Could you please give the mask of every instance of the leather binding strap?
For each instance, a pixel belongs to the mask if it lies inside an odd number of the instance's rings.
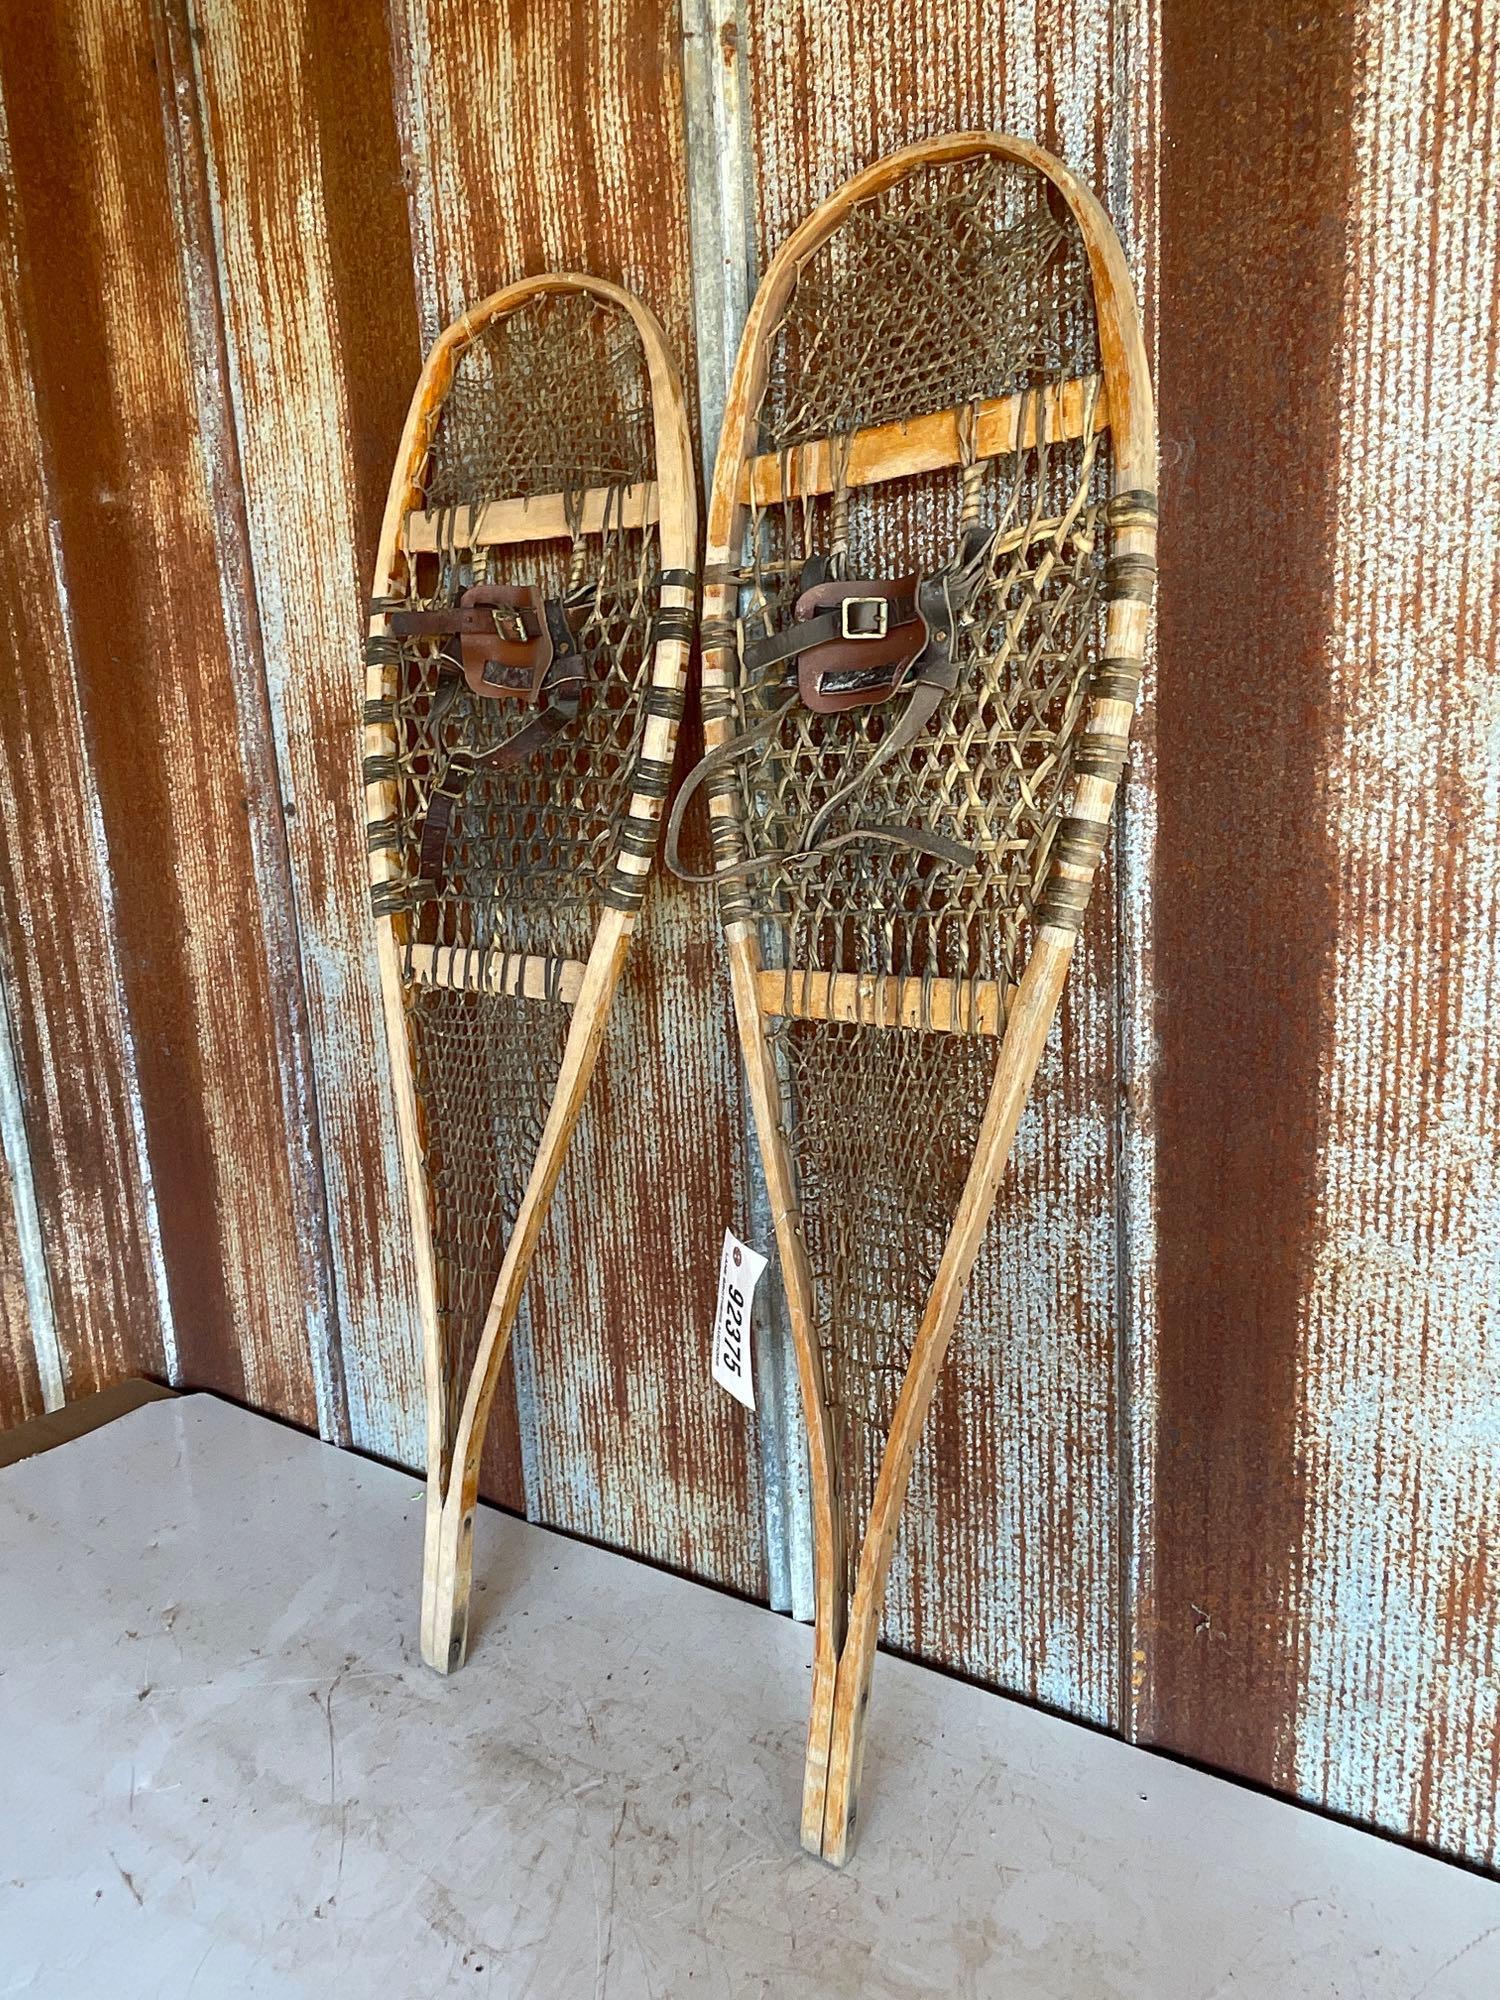
[[[429,796],[421,833],[418,871],[421,878],[440,888],[445,872],[447,845],[457,811],[475,774],[481,770],[505,770],[525,762],[577,719],[583,688],[582,657],[575,654],[566,660],[555,662],[542,689],[549,702],[511,737],[481,755],[465,748],[455,749]]]
[[[395,611],[388,614],[388,631],[396,638],[459,638],[458,669],[474,694],[486,699],[520,698],[536,702],[555,659],[577,650],[572,621],[590,601],[592,592],[577,589],[565,598],[546,598],[537,586],[482,583],[466,588],[457,606]]]
[[[676,640],[690,645],[697,631],[696,603],[698,580],[695,572],[689,569],[667,567],[657,571],[655,579],[656,589],[675,588],[689,593],[694,602],[686,607],[662,605],[659,601],[651,624],[651,641],[653,645],[663,640]]]
[[[448,844],[465,795],[477,771],[510,769],[528,760],[577,719],[586,671],[575,628],[593,600],[591,588],[577,589],[565,598],[544,598],[536,587],[480,584],[467,589],[458,606],[419,610],[395,609],[387,614],[389,632],[396,638],[459,638],[462,674],[445,673],[434,696],[434,711],[440,715],[465,681],[474,693],[488,699],[523,699],[539,710],[513,735],[484,753],[463,746],[453,751],[429,794],[420,835],[417,879],[438,889],[444,878]]]
[[[464,601],[458,606],[397,610],[388,613],[388,629],[393,636],[400,638],[432,638],[459,635],[479,635],[494,636],[499,628],[492,603],[472,604],[468,601],[475,595],[476,586],[465,593]],[[537,635],[538,628],[533,620],[527,634],[524,619],[518,621],[519,643]]]
[[[990,529],[967,530],[954,563],[928,576],[895,580],[829,579],[820,565],[808,565],[791,624],[743,646],[746,672],[758,675],[794,659],[797,668],[774,693],[774,707],[751,728],[703,756],[679,792],[669,821],[665,854],[668,867],[684,881],[722,883],[794,861],[809,862],[856,842],[897,845],[963,867],[975,865],[978,850],[933,830],[870,823],[826,839],[822,832],[836,811],[855,802],[879,769],[915,741],[957,682],[954,645],[959,619],[981,584],[994,538]],[[724,863],[705,874],[693,875],[680,864],[680,831],[687,804],[704,784],[716,796],[735,764],[775,737],[793,698],[824,716],[886,701],[900,691],[908,695],[905,707],[855,774],[822,804],[793,848]]]
[[[788,658],[801,660],[816,651],[824,655],[807,676],[802,698],[819,713],[887,698],[900,678],[900,670],[922,651],[928,635],[918,602],[919,579],[909,578],[897,583],[868,579],[816,583],[798,596],[794,620],[781,630],[746,645],[743,661],[748,672],[758,674]],[[831,704],[822,684],[830,679],[843,698]],[[891,668],[881,679],[879,668]]]

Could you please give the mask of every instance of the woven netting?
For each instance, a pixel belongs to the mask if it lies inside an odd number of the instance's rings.
[[[782,1020],[771,1037],[795,1139],[803,1233],[813,1277],[826,1404],[830,1414],[844,1525],[845,1590],[851,1592],[865,1520],[915,1331],[933,1281],[968,1168],[994,1063],[995,1043],[985,1038],[840,1023]]]
[[[759,450],[778,453],[829,438],[836,491],[752,509],[739,583],[742,642],[786,626],[808,557],[825,556],[835,577],[886,579],[929,573],[952,560],[967,528],[994,535],[983,582],[956,625],[957,683],[924,732],[825,823],[829,837],[871,826],[930,829],[978,851],[974,867],[874,841],[780,862],[725,886],[726,911],[759,918],[765,963],[797,973],[846,971],[1015,986],[1073,779],[1072,762],[1102,628],[1107,446],[1091,422],[1100,369],[1085,253],[1075,225],[1038,174],[1004,161],[923,169],[860,207],[801,268],[776,338],[759,420]],[[973,1155],[999,1045],[993,1036],[782,1018],[771,1034],[808,1253],[851,1580],[866,1514],[911,1348]],[[739,854],[787,856],[824,802],[868,760],[902,709],[900,699],[824,717],[793,700],[770,743],[738,766]],[[892,485],[838,490],[850,431],[954,409],[968,463]],[[971,449],[981,401],[1020,395],[1035,415],[1043,392],[1069,380],[1082,385],[1085,436],[983,460]],[[730,720],[746,730],[780,706],[779,667],[761,683],[742,669]],[[796,977],[787,977],[788,1014],[798,1011]]]
[[[629,319],[588,294],[538,296],[484,330],[465,352],[449,391],[434,442],[426,496],[429,507],[485,503],[496,498],[527,497],[640,481],[649,477],[654,453],[648,383],[638,335]]]
[[[450,833],[443,884],[435,893],[424,887],[411,934],[414,941],[579,958],[587,953],[628,807],[646,719],[643,698],[650,676],[650,632],[656,604],[657,536],[653,528],[586,538],[591,604],[577,641],[586,665],[585,695],[576,722],[521,766],[476,771]],[[415,879],[430,788],[460,746],[481,754],[514,734],[529,712],[513,702],[477,698],[464,685],[442,706],[434,706],[444,667],[436,641],[400,641],[398,690],[395,699],[397,813],[381,836],[398,847],[406,877]],[[529,544],[493,553],[487,572],[494,581],[539,582],[552,594],[569,582],[567,545]],[[483,566],[462,550],[443,565],[472,580]],[[441,584],[426,604],[465,586]]]
[[[567,1033],[568,1011],[562,1004],[417,985],[408,991],[408,1020],[423,1131],[424,1159],[433,1241],[439,1333],[444,1357],[444,1438],[452,1439],[491,1297],[538,1145]]]
[[[883,194],[858,205],[833,236],[805,261],[779,325],[760,414],[761,450],[776,451],[1090,371],[1098,366],[1086,257],[1075,223],[1043,177],[1010,162],[993,159],[922,168]]]
[[[985,581],[956,630],[957,689],[911,746],[875,769],[867,785],[826,822],[830,837],[868,824],[923,829],[953,837],[979,855],[971,868],[888,843],[850,844],[809,860],[799,858],[750,876],[746,896],[756,914],[776,920],[767,961],[803,968],[1015,983],[1072,779],[1072,753],[1086,710],[1096,648],[1102,494],[1097,451],[1090,445],[1044,445],[1009,467],[988,461],[973,486],[986,519],[1000,523]],[[740,790],[749,853],[789,853],[819,808],[874,752],[899,711],[899,701],[822,717],[794,701],[769,745],[744,761]],[[956,497],[928,478],[912,496],[933,526],[934,549],[914,551],[911,527],[876,490],[851,495],[847,574],[880,578],[935,565],[960,535]],[[801,509],[768,544],[788,550],[789,579],[767,561],[752,568],[747,631],[788,618],[806,545]],[[739,726],[751,727],[777,702],[775,682],[739,690]]]

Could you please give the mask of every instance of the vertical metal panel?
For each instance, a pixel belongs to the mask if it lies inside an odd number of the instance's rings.
[[[1102,1722],[1119,1714],[1118,1599],[1120,1472],[1117,1449],[1116,1020],[1117,945],[1108,920],[1111,892],[1102,885],[1085,941],[946,1368],[913,1480],[886,1609],[888,1641]],[[989,6],[974,0],[937,0],[895,13],[868,0],[764,0],[746,10],[760,254],[767,257],[805,213],[859,166],[911,140],[949,129],[992,126],[1040,138],[1106,191],[1137,100],[1117,78],[1119,45],[1145,8]]]
[[[728,386],[756,281],[749,98],[742,15],[738,0],[687,0],[682,32],[687,194],[700,423],[700,454],[705,494],[710,487]],[[768,1592],[771,1606],[810,1622],[815,1608],[809,1468],[784,1294],[773,1279],[757,1291],[752,1332],[760,1468],[764,1502]],[[739,1145],[745,1162],[744,1210],[734,1218],[737,1234],[770,1250],[774,1241],[773,1219],[747,1101],[744,1097]]]
[[[265,782],[264,694],[235,596],[235,527],[203,445],[196,345],[151,22],[142,8],[62,6],[9,18],[0,60],[33,301],[28,337],[64,562],[85,740],[92,755],[163,1255],[184,1376],[314,1422],[310,1344],[326,1341],[325,1222],[304,1170],[309,1109],[300,1087],[295,989],[276,915],[279,800]],[[44,815],[48,780],[36,773],[28,790],[34,821]],[[24,599],[12,615],[25,631],[33,613]]]
[[[736,1219],[732,1154],[737,1067],[729,998],[712,929],[678,896],[661,898],[633,948],[587,1111],[573,1143],[533,1290],[529,1348],[537,1395],[535,1511],[539,1517],[755,1595],[767,1594],[753,1424],[708,1378],[708,1333],[722,1230]]]
[[[1289,1617],[1304,1534],[1304,1465],[1297,1441],[1299,1317],[1316,1256],[1315,1192],[1328,1028],[1324,985],[1337,948],[1336,859],[1328,834],[1328,636],[1335,613],[1341,331],[1354,35],[1350,14],[1224,3],[1166,15],[1164,40],[1161,319],[1163,470],[1158,714],[1160,838],[1157,888],[1160,1398],[1155,1484],[1156,1586],[1143,1732],[1201,1758],[1283,1786],[1291,1782],[1301,1679]]]
[[[243,766],[268,779],[259,807],[248,812],[249,858],[258,893],[267,972],[267,1011],[285,1117],[290,1194],[301,1257],[310,1368],[320,1435],[343,1446],[351,1442],[333,1278],[304,980],[287,849],[287,803],[276,777],[273,730],[258,602],[255,596],[238,435],[231,407],[216,240],[201,120],[189,53],[192,31],[183,0],[171,0],[154,14],[156,68],[163,85],[163,114],[173,218],[178,239],[204,492],[214,529],[224,633],[236,704],[235,720]]]
[[[1492,5],[1420,0],[1364,0],[1355,12],[1348,215],[1338,372],[1331,615],[1327,637],[1326,844],[1337,863],[1333,903],[1339,949],[1327,980],[1310,1223],[1313,1247],[1299,1311],[1295,1446],[1302,1474],[1304,1537],[1289,1604],[1300,1684],[1293,1779],[1304,1795],[1442,1847],[1493,1863],[1500,1834],[1500,1577],[1500,1062],[1495,1051],[1500,981],[1500,464],[1494,355],[1500,334],[1500,166],[1495,130],[1500,14]]]
[[[1161,1415],[1150,1731],[1175,1747],[1480,1860],[1495,1856],[1499,1692],[1492,1559],[1500,1478],[1496,1353],[1497,1087],[1493,1048],[1500,782],[1496,708],[1495,250],[1494,9],[1375,0],[1327,12],[1213,6],[1166,17],[1162,331],[1167,466],[1161,633],[1161,855],[1157,910],[1161,1032]]]
[[[708,900],[658,876],[649,896],[593,1087],[542,1243],[515,1347],[530,1431],[528,1508],[539,1517],[760,1595],[766,1589],[753,1425],[708,1379],[706,1346],[722,1231],[738,1210],[738,1087],[714,913]],[[485,11],[460,0],[410,0],[396,11],[398,109],[408,161],[420,306],[426,334],[497,284],[545,267],[585,269],[635,288],[663,322],[691,389],[694,359],[679,31],[675,8],[621,0],[581,12],[562,0]]]
[[[175,1354],[140,1104],[138,1064],[123,998],[118,932],[93,765],[83,726],[82,694],[48,454],[39,424],[27,327],[38,312],[7,125],[0,121],[4,173],[4,253],[0,268],[0,614],[6,669],[0,685],[0,907],[4,922],[3,965],[15,1086],[7,1108],[12,1137],[25,1145],[56,1342],[68,1392],[80,1395],[131,1371],[171,1372]],[[18,1367],[0,1414],[6,1423],[24,1415],[27,1372]],[[13,81],[0,79],[0,120]],[[48,1328],[33,1326],[33,1343],[48,1340]]]
[[[700,456],[705,493],[711,483],[724,404],[756,278],[748,85],[738,0],[687,0],[683,33],[683,75],[686,151],[685,174],[691,257],[695,345],[701,421]]]
[[[244,477],[248,531],[295,900],[295,918],[309,1017],[321,1172],[327,1191],[342,1367],[353,1443],[384,1456],[419,1465],[425,1450],[419,1329],[398,1153],[382,1080],[385,1058],[371,920],[366,903],[356,695],[362,679],[360,602],[367,588],[386,484],[419,356],[405,205],[390,92],[389,46],[383,6],[343,8],[335,31],[323,8],[261,4],[199,7],[184,81],[201,92],[235,428]]]

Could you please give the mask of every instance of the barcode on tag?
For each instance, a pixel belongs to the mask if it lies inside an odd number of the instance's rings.
[[[726,1230],[722,1252],[712,1338],[712,1379],[750,1410],[755,1408],[751,1351],[751,1307],[756,1285],[767,1264],[767,1260]]]

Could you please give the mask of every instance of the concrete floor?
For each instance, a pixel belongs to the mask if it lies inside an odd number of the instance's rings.
[[[0,1993],[58,2000],[202,2000],[249,1994],[287,2000],[427,2000],[427,1996],[777,1996],[777,2000],[1000,1995],[1059,1999],[1489,2000],[1500,1991],[1500,1886],[891,1659],[880,1664],[859,1854],[843,1875],[801,1856],[795,1841],[809,1635],[784,1619],[489,1513],[480,1522],[480,1617],[469,1668],[446,1683],[421,1668],[413,1643],[422,1500],[417,1484],[201,1396],[152,1406],[0,1475]]]

